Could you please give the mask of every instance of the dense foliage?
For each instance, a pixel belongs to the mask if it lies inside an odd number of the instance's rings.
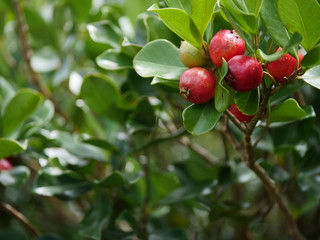
[[[76,240],[80,239],[111,240],[139,239],[143,240],[228,239],[320,239],[320,197],[320,148],[319,107],[320,69],[320,4],[315,0],[220,0],[120,0],[31,0],[27,1],[3,0],[0,5],[0,158],[9,161],[0,163],[0,239]],[[206,67],[216,75],[217,83],[214,99],[204,104],[190,104],[179,94],[179,79],[188,68],[180,61],[179,48],[182,40],[207,53],[210,40],[220,29],[234,29],[246,42],[246,53],[261,63],[265,72],[263,83],[252,91],[238,93],[224,82],[229,68],[225,60],[220,68],[211,63]],[[298,59],[298,48],[305,57],[294,73],[282,82],[277,82],[268,74],[265,65],[288,53]],[[242,124],[227,110],[230,104],[236,104],[243,114],[257,116]],[[283,51],[275,52],[280,46]]]

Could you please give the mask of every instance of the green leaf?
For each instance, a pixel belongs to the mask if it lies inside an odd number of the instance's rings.
[[[120,95],[118,90],[116,86],[107,76],[100,74],[90,74],[85,77],[82,84],[81,89],[80,95],[85,101],[90,108],[94,111],[98,113],[105,113],[118,99]]]
[[[107,200],[103,197],[99,197],[93,205],[91,209],[88,211],[83,219],[80,224],[79,231],[80,235],[84,237],[88,237],[92,239],[99,240],[101,239],[101,234],[103,227],[106,223],[110,215],[112,210],[110,205]]]
[[[5,186],[10,187],[18,187],[22,186],[29,177],[30,175],[30,171],[27,167],[23,166],[17,166],[8,171],[4,171],[0,172],[0,183]]]
[[[237,92],[235,95],[235,102],[241,112],[247,115],[253,115],[258,111],[260,100],[260,93],[259,88],[255,88],[257,89],[247,92]]]
[[[278,107],[271,112],[269,116],[269,121],[270,123],[275,122],[287,122],[294,121],[302,119],[307,115],[305,111],[301,108],[295,99],[290,98],[281,103]]]
[[[126,38],[123,38],[122,42],[121,43],[121,53],[122,53],[132,58],[142,49],[142,46],[138,44],[132,43]]]
[[[199,30],[200,31],[200,35],[203,36],[209,23],[212,18],[214,11],[214,7],[217,1],[218,0],[191,0],[191,4],[192,12],[191,17],[193,21]]]
[[[113,47],[118,49],[119,47],[122,36],[121,30],[111,22],[106,20],[98,22],[96,22],[88,24],[87,27],[89,33],[92,40],[98,43],[102,43],[107,44]]]
[[[215,109],[215,105],[213,100],[209,102],[204,104],[193,104],[186,108],[183,112],[183,122],[185,129],[189,132],[194,135],[201,135],[207,132],[208,132],[214,128],[220,118],[221,114]]]
[[[149,11],[153,11],[157,13],[167,27],[181,38],[199,49],[202,48],[202,36],[194,22],[190,16],[184,11],[179,9],[173,8],[168,8],[160,9],[157,4],[153,4],[148,10]]]
[[[98,183],[99,186],[105,188],[111,188],[121,186],[127,183],[126,179],[125,179],[121,173],[122,172],[115,171],[111,173],[111,174],[100,181]]]
[[[158,16],[148,15],[146,15],[144,19],[144,23],[146,27],[147,31],[147,38],[148,42],[150,42],[159,39],[165,39],[175,44],[176,45],[178,45],[180,41],[180,38],[176,37],[178,36],[172,32],[161,20]]]
[[[161,205],[162,204],[167,204],[180,203],[184,201],[202,196],[210,194],[212,190],[216,185],[218,181],[210,181],[212,182],[197,183],[197,185],[189,185],[176,189],[160,200]]]
[[[312,49],[318,42],[320,38],[320,27],[319,29],[320,21],[320,7],[319,3],[315,0],[302,1],[300,0],[278,0],[278,8],[279,14],[284,23],[288,29],[292,32],[297,32],[301,34],[303,38],[302,45],[308,51]]]
[[[320,65],[318,65],[314,67],[305,72],[301,77],[305,82],[316,88],[320,89]]]
[[[0,159],[3,158],[11,156],[11,155],[16,154],[25,150],[26,150],[27,146],[27,144],[22,144],[14,140],[2,138],[0,138]]]
[[[278,13],[277,9],[276,0],[264,0],[263,6],[262,6],[260,14],[262,21],[263,24],[271,38],[280,46],[282,47],[286,45],[290,38],[290,35],[285,26],[282,22]]]
[[[13,88],[9,83],[7,80],[0,76],[0,109],[0,116],[1,114],[1,110],[5,109],[5,106],[10,99],[14,96],[15,92]]]
[[[246,3],[247,7],[249,12],[252,13],[256,16],[258,16],[260,12],[260,10],[264,1],[265,0],[247,0]]]
[[[7,136],[9,135],[23,124],[23,123],[38,107],[42,100],[41,94],[31,89],[21,89],[16,92],[14,97],[8,103],[3,113],[3,120],[2,124],[3,130],[3,136]]]
[[[102,68],[108,70],[117,70],[128,69],[132,68],[132,58],[117,50],[113,49],[110,49],[104,52],[96,58],[96,63]]]
[[[224,58],[222,62],[222,67],[217,69],[215,72],[215,73],[217,77],[217,81],[215,93],[215,108],[216,108],[218,112],[224,112],[228,107],[230,103],[230,93],[225,83],[224,77],[227,75],[228,71],[228,67],[227,63]]]
[[[76,173],[71,171],[63,171],[56,168],[54,169],[51,167],[45,167],[40,170],[35,178],[33,188],[33,192],[39,195],[48,196],[54,196],[66,200],[73,199],[79,196],[93,187],[93,184],[84,179]]]
[[[260,49],[257,50],[257,54],[263,59],[270,62],[278,59],[286,53],[291,49],[294,48],[299,45],[299,44],[302,40],[302,36],[299,34],[295,32],[290,39],[282,49],[281,51],[268,55],[266,54]]]
[[[191,7],[190,0],[166,0],[166,2],[169,8],[177,8],[182,10],[186,12],[190,15],[191,15]]]
[[[313,67],[320,64],[320,45],[317,45],[317,46],[307,53],[304,57],[302,61],[302,66],[308,68]]]
[[[167,86],[168,86],[179,91],[179,81],[177,80],[163,79],[165,78],[154,77],[151,83],[151,85],[161,84]]]
[[[238,25],[242,26],[242,29],[250,35],[254,35],[256,33],[257,25],[257,19],[255,15],[251,13],[243,11],[243,10],[238,7],[234,0],[221,0],[221,3],[224,8],[224,12],[226,11],[231,14],[234,20],[235,20]]]
[[[174,45],[170,42],[166,40],[156,40],[151,42],[144,46],[142,50],[137,54],[133,61],[133,65],[135,70],[140,76],[145,77],[154,77],[154,76],[167,79],[179,79],[183,72],[187,70],[187,69],[182,63],[179,56],[179,49]]]

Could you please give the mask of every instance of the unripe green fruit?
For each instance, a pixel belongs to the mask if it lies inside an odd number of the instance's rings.
[[[181,44],[179,51],[179,55],[182,63],[186,66],[190,68],[194,67],[198,67],[205,66],[207,63],[208,62],[204,50],[202,50],[202,51],[196,48],[192,45],[185,41],[184,40]]]

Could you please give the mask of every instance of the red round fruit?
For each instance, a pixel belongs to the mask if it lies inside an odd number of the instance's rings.
[[[249,56],[243,55],[235,56],[228,61],[228,65],[229,71],[225,78],[227,82],[230,86],[236,90],[241,92],[245,92],[253,90],[259,86],[262,81],[263,77],[263,70],[260,63],[255,59]]]
[[[13,167],[11,163],[6,159],[1,159],[0,162],[0,171],[2,170],[4,171],[11,170]]]
[[[188,101],[193,103],[200,104],[205,103],[212,99],[214,95],[216,86],[216,78],[214,74],[210,71],[206,69],[198,67],[194,67],[184,72],[181,77],[179,82],[180,92],[184,98]]]
[[[209,54],[212,61],[216,66],[221,67],[222,65],[222,58],[224,58],[227,62],[233,57],[237,55],[243,55],[246,51],[245,47],[245,43],[236,32],[235,30],[231,30],[223,29],[225,30],[221,30],[214,35],[210,43],[209,50]]]
[[[200,67],[206,65],[208,61],[206,57],[206,56],[205,52],[198,49],[192,45],[185,41],[182,41],[179,50],[179,55],[182,63],[186,66],[190,68],[195,67]]]
[[[276,81],[280,82],[284,82],[285,78],[287,78],[294,72],[297,67],[297,61],[294,57],[289,54],[285,54],[277,60],[271,62],[266,65],[266,67],[268,71],[273,77]],[[303,58],[302,52],[298,51],[299,62],[301,62]],[[277,52],[281,51],[281,48],[278,48]]]
[[[236,104],[231,104],[229,107],[229,111],[241,122],[250,122],[254,116],[255,115],[246,115],[242,113],[239,109]]]

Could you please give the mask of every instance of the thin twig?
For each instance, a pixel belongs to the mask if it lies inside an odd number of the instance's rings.
[[[8,213],[15,218],[29,231],[32,236],[36,237],[40,236],[40,233],[30,222],[22,213],[17,210],[11,205],[7,203],[1,202],[0,201],[0,206]]]
[[[29,79],[30,82],[34,84],[45,98],[50,100],[54,103],[55,111],[61,115],[64,119],[67,119],[67,117],[63,111],[61,110],[59,105],[55,98],[53,96],[49,89],[42,81],[39,74],[35,71],[34,70],[31,64],[32,50],[30,44],[29,46],[27,35],[27,31],[28,27],[24,17],[22,8],[20,4],[19,0],[12,0],[16,13],[17,21],[17,25],[22,51],[23,58],[26,69]]]

